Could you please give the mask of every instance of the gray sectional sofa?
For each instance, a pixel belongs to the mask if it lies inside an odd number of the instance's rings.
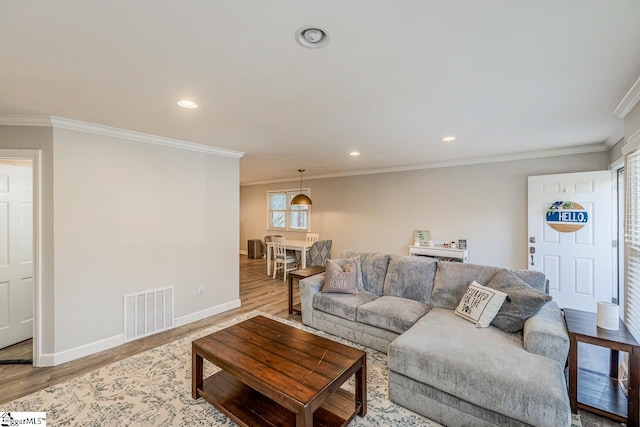
[[[321,293],[324,275],[317,275],[300,281],[302,320],[305,324],[388,354],[390,400],[447,426],[569,426],[572,422],[564,372],[569,345],[568,335],[561,311],[553,301],[546,303],[538,313],[526,321],[521,332],[507,333],[493,326],[480,328],[453,313],[468,286],[474,280],[485,286],[500,269],[496,267],[438,261],[432,258],[366,253],[347,252],[342,255],[359,261],[357,270],[358,294]],[[545,291],[546,280],[542,273],[525,270],[513,270],[515,275],[536,289]]]

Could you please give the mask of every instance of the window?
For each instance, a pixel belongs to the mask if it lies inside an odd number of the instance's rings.
[[[302,205],[291,205],[290,202],[296,196],[302,192],[299,190],[283,190],[279,191],[273,191],[267,192],[267,204],[268,208],[267,217],[267,229],[287,231],[297,231],[306,232],[310,231],[310,207]],[[303,189],[302,193],[310,197],[310,189]]]
[[[640,339],[640,150],[636,149],[625,155],[626,194],[625,207],[625,285],[626,290],[624,295],[625,307],[625,323],[636,339]]]

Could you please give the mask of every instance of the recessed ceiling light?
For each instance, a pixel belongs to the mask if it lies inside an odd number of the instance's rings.
[[[179,106],[186,108],[193,109],[197,108],[198,106],[195,102],[188,100],[181,100],[177,102]]]
[[[355,151],[351,151],[353,152],[350,152],[350,156],[354,156],[355,157],[360,155],[360,152]]]
[[[329,33],[324,29],[320,27],[316,26],[306,26],[298,29],[295,34],[296,41],[305,47],[310,48],[319,48],[327,45],[330,39]]]
[[[442,140],[444,142],[449,142],[457,140],[455,136],[446,136],[448,137],[443,137]]]

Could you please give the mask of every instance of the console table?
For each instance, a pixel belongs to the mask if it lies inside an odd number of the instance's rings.
[[[568,364],[569,388],[569,396],[572,413],[576,413],[579,408],[622,422],[626,422],[629,427],[639,427],[640,407],[639,403],[640,369],[640,347],[638,343],[620,320],[619,325],[619,330],[615,331],[597,327],[596,321],[597,315],[593,313],[564,308],[564,314],[569,334],[570,346]],[[609,376],[578,368],[578,342],[583,342],[611,349],[610,369]],[[623,392],[618,383],[618,363],[619,351],[627,352],[629,356],[628,378],[628,399]]]
[[[293,305],[293,284],[294,280],[298,281],[311,276],[325,272],[325,266],[313,266],[302,269],[294,270],[289,273],[288,292],[288,313],[293,315],[293,312],[301,313],[301,309],[300,304]]]
[[[426,256],[446,260],[461,262],[468,262],[468,249],[459,249],[447,248],[432,246],[409,246],[409,255],[414,256]]]

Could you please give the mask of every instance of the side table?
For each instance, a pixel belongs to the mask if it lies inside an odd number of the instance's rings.
[[[288,286],[288,313],[292,315],[294,311],[300,314],[301,310],[300,304],[293,305],[293,284],[294,280],[299,281],[305,278],[318,274],[325,272],[325,266],[313,266],[302,269],[295,270],[288,273],[289,277]]]
[[[564,315],[569,334],[570,346],[568,364],[569,390],[569,396],[572,413],[576,413],[579,408],[622,422],[626,422],[628,427],[640,427],[639,421],[640,411],[639,399],[640,395],[640,348],[638,343],[620,320],[618,331],[609,330],[597,327],[596,321],[597,315],[593,313],[570,309],[564,309]],[[591,371],[578,369],[578,341],[603,347],[610,348],[611,354],[609,376],[597,374]],[[618,369],[619,351],[627,352],[629,356],[628,379],[628,399],[618,384]]]

